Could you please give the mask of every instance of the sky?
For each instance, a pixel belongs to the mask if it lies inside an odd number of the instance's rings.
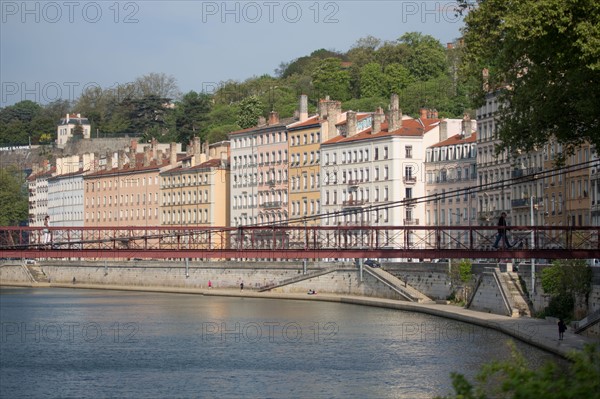
[[[462,18],[455,15],[453,1],[269,1],[85,1],[69,0],[47,1],[0,1],[0,108],[28,99],[43,104],[59,99],[76,100],[84,88],[92,86],[107,88],[134,81],[138,77],[151,73],[163,73],[174,77],[181,91],[212,92],[223,81],[232,79],[240,81],[265,74],[273,75],[278,66],[321,48],[346,52],[359,39],[370,35],[383,40],[394,40],[407,32],[419,32],[433,36],[443,44],[451,42],[460,36]]]

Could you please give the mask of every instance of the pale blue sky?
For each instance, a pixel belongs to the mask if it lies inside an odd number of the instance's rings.
[[[290,61],[320,48],[347,51],[359,38],[371,35],[384,40],[396,39],[406,32],[416,31],[432,35],[443,43],[451,42],[460,35],[463,20],[455,16],[453,9],[456,3],[449,1],[229,1],[86,1],[70,0],[30,2],[0,0],[1,21],[0,30],[0,107],[27,99],[44,103],[58,98],[75,99],[86,85],[106,87],[128,82],[150,72],[164,73],[175,77],[182,92],[210,90],[219,82],[227,79],[244,80],[255,75],[272,74],[282,61]]]

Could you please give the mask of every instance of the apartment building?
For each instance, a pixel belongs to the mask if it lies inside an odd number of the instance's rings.
[[[461,133],[448,137],[448,124],[456,121],[441,120],[439,127],[440,142],[427,148],[425,163],[426,189],[427,199],[425,224],[432,226],[442,226],[477,225],[476,198],[476,191],[472,189],[477,185],[477,162],[476,125],[466,114],[461,123]],[[450,231],[440,237],[442,245],[452,242],[458,246],[467,239],[465,232],[455,231]]]
[[[200,151],[199,140],[195,138],[196,150],[188,152],[187,156],[181,159],[178,165],[170,169],[160,172],[160,210],[162,225],[222,227],[228,225],[230,208],[229,191],[229,142],[225,141],[205,146],[204,150]]]
[[[230,217],[230,226],[238,226],[274,223],[278,223],[288,220],[288,153],[287,124],[294,122],[293,118],[281,120],[276,112],[271,112],[268,121],[260,120],[258,126],[229,133],[229,138],[231,145],[231,186],[230,193],[232,203]]]
[[[511,213],[511,204],[512,192],[510,185],[513,177],[512,168],[507,150],[497,155],[495,148],[500,142],[497,132],[496,114],[499,107],[498,93],[488,93],[485,98],[485,104],[476,110],[477,132],[477,184],[480,188],[477,197],[478,221],[480,226],[494,226],[502,212],[506,212],[509,218],[509,224],[514,224]]]

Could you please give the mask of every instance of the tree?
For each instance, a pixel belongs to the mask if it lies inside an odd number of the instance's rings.
[[[389,97],[392,93],[398,93],[405,88],[406,88],[411,81],[410,73],[407,68],[397,63],[391,63],[385,67],[384,73],[385,77],[385,82],[386,88],[385,93],[385,97]]]
[[[262,114],[263,104],[257,96],[251,96],[242,100],[239,104],[239,111],[238,115],[237,124],[243,129],[258,125],[257,124],[257,120]]]
[[[204,129],[208,120],[208,116],[211,107],[210,98],[207,94],[190,91],[184,95],[181,101],[176,104],[175,112],[177,136],[179,142],[188,143],[192,137],[204,135],[205,133]]]
[[[452,373],[452,378],[455,394],[443,398],[448,399],[480,399],[501,397],[506,398],[541,398],[550,399],[583,398],[596,399],[600,398],[600,353],[597,346],[587,345],[582,352],[574,352],[568,356],[571,362],[560,366],[554,362],[549,362],[535,370],[528,367],[526,359],[516,351],[513,342],[511,359],[507,361],[497,361],[484,365],[477,377],[478,386],[472,385],[462,374]]]
[[[168,105],[171,99],[151,95],[138,99],[125,99],[122,104],[127,109],[129,119],[131,122],[131,126],[135,131],[143,133],[145,139],[157,138],[160,141],[170,141],[172,137],[166,137],[170,126],[168,117],[172,114],[172,110]]]
[[[151,73],[140,77],[135,80],[134,85],[136,93],[136,97],[141,98],[151,96],[174,99],[180,97],[180,92],[176,80],[173,76],[167,75],[163,73]]]
[[[28,217],[28,199],[26,191],[25,179],[22,172],[13,166],[0,169],[0,226],[11,226],[18,225],[27,221]]]
[[[313,85],[318,95],[322,97],[329,95],[331,98],[342,101],[346,100],[350,98],[350,75],[348,71],[342,68],[340,59],[335,58],[327,58],[319,63],[312,75]]]
[[[382,66],[377,63],[371,62],[362,67],[360,71],[360,97],[384,97],[386,94],[386,78],[382,70]]]
[[[405,44],[407,48],[407,54],[406,59],[403,63],[407,68],[415,79],[420,80],[428,80],[448,73],[448,62],[445,49],[439,41],[430,35],[426,35],[416,32],[408,32],[399,38],[399,42]]]
[[[499,91],[502,106],[498,115],[499,136],[502,141],[499,151],[508,148],[530,151],[545,144],[553,136],[566,150],[565,155],[569,155],[575,146],[587,141],[600,148],[600,3],[595,0],[523,0],[515,1],[493,0],[478,1],[460,0],[461,8],[469,11],[465,18],[464,38],[466,47],[465,67],[479,77],[483,68],[490,70],[487,88]],[[483,86],[477,93],[480,99],[484,93]]]
[[[591,290],[592,276],[592,270],[584,260],[577,260],[570,259],[566,260],[558,260],[553,262],[552,266],[543,269],[541,279],[542,287],[545,293],[551,295],[550,303],[545,313],[567,319],[571,319],[573,316],[574,307],[578,299],[583,299],[586,305]]]

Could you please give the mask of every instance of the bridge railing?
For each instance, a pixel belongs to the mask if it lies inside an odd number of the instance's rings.
[[[499,228],[491,226],[378,226],[356,225],[330,226],[296,226],[197,227],[191,226],[107,227],[51,227],[49,237],[38,227],[0,227],[0,257],[8,250],[34,251],[38,250],[101,251],[164,251],[164,258],[171,250],[174,256],[179,251],[211,251],[232,253],[246,251],[346,251],[350,250],[375,251],[462,251],[467,254],[471,251],[492,251]],[[600,227],[546,227],[516,226],[507,228],[509,242],[516,245],[515,249],[520,251],[537,250],[582,250],[600,253],[599,235]]]

